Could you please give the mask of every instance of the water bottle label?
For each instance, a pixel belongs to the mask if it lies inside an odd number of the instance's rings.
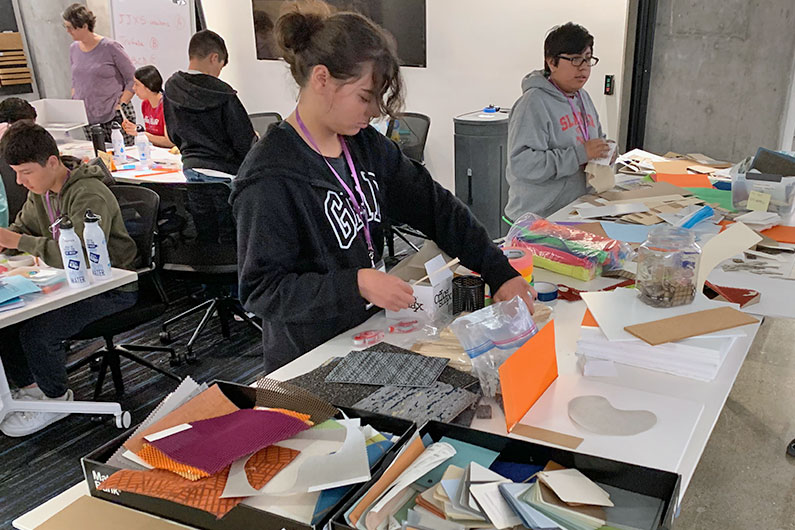
[[[78,260],[69,260],[67,266],[69,269],[74,270],[80,270],[80,261]]]
[[[73,256],[77,255],[77,251],[74,249],[68,249],[64,251],[64,254],[67,256]]]
[[[86,244],[87,248],[92,250],[97,248],[97,244],[91,241],[88,241]]]
[[[89,259],[92,263],[97,264],[99,264],[100,259],[100,255],[96,253],[89,253]]]

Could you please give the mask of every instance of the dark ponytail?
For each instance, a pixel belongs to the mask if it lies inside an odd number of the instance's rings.
[[[393,37],[366,17],[357,13],[345,12],[331,14],[327,5],[321,2],[312,2],[312,9],[296,7],[279,18],[276,24],[276,35],[284,60],[290,65],[291,73],[300,87],[306,86],[313,67],[324,64],[335,79],[349,81],[359,77],[365,64],[371,61],[373,68],[373,91],[377,96],[379,109],[382,115],[395,116],[403,107],[403,84]]]

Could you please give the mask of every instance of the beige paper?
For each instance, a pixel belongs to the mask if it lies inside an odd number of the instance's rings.
[[[720,331],[756,323],[758,320],[732,307],[728,306],[685,314],[669,318],[628,326],[623,329],[629,333],[654,346]]]
[[[698,270],[696,289],[698,293],[702,292],[706,279],[714,268],[723,261],[751,247],[762,240],[761,236],[742,223],[736,222],[728,228],[708,241],[702,248],[702,253]]]
[[[563,447],[571,449],[575,449],[585,440],[582,438],[528,425],[519,423],[512,429],[511,433],[521,436],[551,443]]]
[[[615,185],[615,175],[613,169],[609,166],[597,164],[593,162],[589,162],[586,167],[585,171],[587,178],[587,184],[597,193],[601,193],[612,189]]]
[[[538,479],[547,486],[564,502],[570,505],[582,505],[611,507],[615,505],[610,499],[609,494],[577,469],[565,469],[553,471],[542,471],[538,473]]]
[[[114,529],[137,530],[178,530],[186,527],[150,515],[103,500],[87,496],[82,496],[37,527],[37,530],[101,530]]]

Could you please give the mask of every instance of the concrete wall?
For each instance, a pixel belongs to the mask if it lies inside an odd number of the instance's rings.
[[[72,40],[62,26],[61,12],[74,0],[44,0],[26,1],[19,1],[20,12],[25,30],[32,64],[35,72],[41,97],[54,98],[69,98],[71,93],[71,78],[68,49]]]
[[[659,0],[646,131],[645,147],[654,152],[701,152],[716,158],[736,161],[753,154],[759,146],[775,148],[781,146],[787,119],[787,108],[793,80],[793,55],[795,51],[795,2],[791,0]]]

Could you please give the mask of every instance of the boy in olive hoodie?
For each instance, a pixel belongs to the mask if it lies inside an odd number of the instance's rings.
[[[29,190],[28,198],[14,222],[8,229],[0,228],[0,250],[9,249],[27,252],[42,259],[53,267],[63,267],[57,240],[59,233],[50,229],[60,217],[67,216],[72,220],[77,234],[82,238],[84,213],[88,208],[101,217],[100,226],[105,234],[112,266],[132,270],[137,248],[125,228],[118,203],[112,193],[102,181],[102,170],[84,164],[71,171],[62,163],[55,140],[45,129],[31,122],[20,121],[8,128],[0,142],[0,154],[16,172],[18,182]],[[90,323],[133,306],[137,300],[137,284],[130,284],[27,320],[19,325],[4,329],[0,335],[2,359],[7,375],[17,386],[15,398],[29,400],[73,400],[72,391],[67,388],[66,358],[62,343]],[[66,414],[35,412],[18,412],[8,415],[0,424],[0,431],[9,436],[23,436],[33,433],[66,416]]]

